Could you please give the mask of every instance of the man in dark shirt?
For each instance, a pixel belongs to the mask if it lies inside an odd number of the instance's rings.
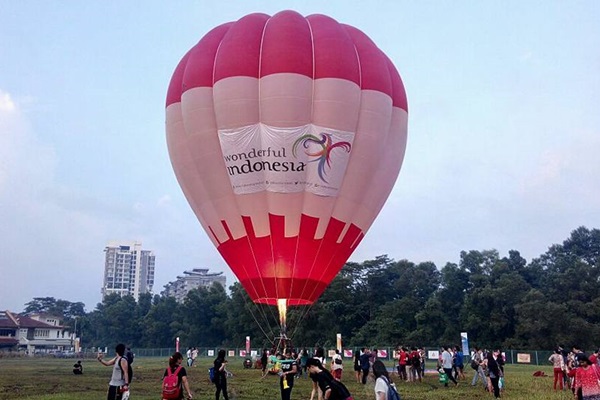
[[[291,357],[291,350],[287,349],[284,356],[284,360],[281,361],[280,380],[280,384],[281,396],[282,400],[290,400],[291,396],[291,392],[294,384],[294,378],[297,372],[297,364],[295,359]]]
[[[79,375],[83,373],[83,369],[82,366],[81,361],[77,361],[77,363],[73,365],[73,373],[77,375]]]
[[[360,361],[360,365],[362,373],[362,384],[366,384],[369,373],[370,365],[370,359],[371,357],[369,349],[364,348],[362,349],[361,350]]]
[[[214,361],[214,369],[215,377],[214,381],[216,388],[215,399],[218,400],[220,399],[220,395],[222,392],[224,400],[229,400],[227,390],[227,372],[225,368],[228,360],[225,360],[225,350],[221,349],[218,353],[217,357]]]

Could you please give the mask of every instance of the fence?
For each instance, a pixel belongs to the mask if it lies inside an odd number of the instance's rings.
[[[545,365],[550,365],[548,359],[553,353],[553,351],[543,350],[515,350],[512,349],[503,351],[506,364]],[[173,348],[167,348],[133,349],[136,357],[169,357],[175,350],[174,346]],[[245,348],[223,347],[226,350],[228,358],[245,358],[248,356],[252,358],[260,357],[263,348],[252,348],[250,354],[246,355]],[[395,361],[395,347],[378,348],[378,358],[387,361]],[[215,357],[218,351],[222,347],[197,347],[199,357]],[[436,352],[439,352],[439,348],[425,347],[425,353],[429,362],[437,360]],[[354,352],[360,351],[360,347],[345,348],[343,352],[343,356],[346,360],[351,359]],[[336,349],[334,348],[325,348],[325,355]],[[465,355],[465,365],[470,361],[470,356]],[[180,348],[181,353],[185,355],[187,348]]]

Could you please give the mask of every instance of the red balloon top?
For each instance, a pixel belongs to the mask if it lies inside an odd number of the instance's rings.
[[[394,66],[384,53],[361,31],[351,26],[342,24],[327,16],[316,14],[305,17],[294,11],[287,10],[270,17],[264,14],[250,14],[235,22],[226,23],[211,30],[183,58],[174,73],[168,90],[166,106],[181,101],[182,92],[197,87],[210,87],[220,80],[230,77],[243,76],[260,78],[273,74],[286,72],[304,75],[312,79],[337,78],[354,82],[364,90],[376,90],[392,96],[394,106],[408,111],[406,95],[402,81]]]

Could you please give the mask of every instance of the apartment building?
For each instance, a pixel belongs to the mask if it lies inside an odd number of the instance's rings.
[[[154,284],[155,266],[155,256],[152,251],[142,249],[142,244],[136,241],[124,242],[113,241],[108,243],[104,250],[105,254],[104,279],[102,290],[103,298],[109,294],[116,293],[122,296],[127,295],[133,296],[137,301],[142,293],[152,293],[152,289]]]

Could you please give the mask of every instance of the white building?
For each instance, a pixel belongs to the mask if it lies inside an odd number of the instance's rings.
[[[0,348],[15,349],[13,348],[26,349],[29,354],[39,351],[47,352],[51,350],[68,350],[73,347],[74,339],[68,327],[62,326],[59,318],[45,314],[33,314],[29,316],[15,314],[7,310],[5,311],[0,311]]]
[[[164,286],[164,289],[161,295],[166,296],[171,296],[176,298],[177,302],[182,303],[190,290],[202,287],[209,287],[215,282],[219,283],[224,287],[226,287],[226,278],[223,274],[223,272],[209,273],[209,269],[194,269],[191,271],[184,271],[184,276],[178,276],[176,281],[170,282]]]
[[[112,293],[116,293],[122,296],[127,295],[133,296],[137,302],[140,294],[151,293],[154,282],[155,266],[155,257],[152,251],[142,249],[142,244],[136,241],[128,242],[120,242],[114,241],[108,243],[104,250],[105,254],[104,282],[102,289],[103,298]]]

